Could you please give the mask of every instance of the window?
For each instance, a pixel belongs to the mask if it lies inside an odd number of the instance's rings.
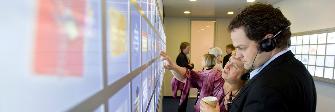
[[[328,67],[334,67],[334,56],[326,56],[325,66]]]
[[[303,38],[303,43],[304,45],[308,45],[309,43],[309,35],[304,35]]]
[[[317,45],[310,45],[309,51],[309,55],[310,54],[316,55],[317,51]]]
[[[302,55],[302,59],[301,60],[303,64],[308,64],[308,55]]]
[[[335,61],[335,32],[333,31],[329,32],[329,30],[324,30],[326,31],[321,31],[316,33],[314,32],[305,32],[301,35],[295,35],[291,37],[291,45],[290,50],[295,54],[295,58],[301,61],[306,67],[312,76],[328,79],[334,79]]]
[[[315,76],[319,77],[323,77],[323,67],[316,67],[315,72]]]
[[[333,33],[328,33],[327,39],[327,43],[335,43],[335,32],[331,32]]]
[[[335,44],[328,44],[327,46],[327,50],[325,51],[327,51],[327,55],[335,55]]]
[[[325,72],[324,77],[330,79],[334,78],[333,77],[333,73],[334,75],[333,70],[335,69],[331,68],[325,68]]]
[[[291,53],[295,53],[296,51],[296,47],[295,46],[291,46],[289,49],[293,52]]]
[[[308,66],[308,70],[312,76],[314,76],[315,66]]]
[[[318,44],[325,44],[326,42],[326,33],[322,33],[324,34],[318,34]]]
[[[297,46],[296,47],[296,54],[301,54],[302,52],[302,47],[303,46],[299,45]]]
[[[310,36],[310,44],[317,44],[317,34],[314,34]]]
[[[309,56],[309,60],[308,64],[311,65],[315,65],[316,60],[316,56]]]
[[[318,45],[318,47],[317,54],[320,55],[325,55],[325,45]]]
[[[295,58],[301,61],[301,55],[295,55]]]
[[[303,45],[302,48],[302,54],[308,54],[309,52],[309,45]]]
[[[297,39],[297,45],[301,45],[302,43],[302,36],[298,36]]]
[[[295,36],[293,37],[291,37],[291,45],[296,45],[297,42],[295,41],[297,41]]]
[[[319,66],[324,66],[324,56],[317,56],[316,65]]]

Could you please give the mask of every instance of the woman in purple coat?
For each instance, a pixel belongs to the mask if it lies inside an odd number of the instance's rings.
[[[241,80],[240,77],[247,71],[243,67],[243,63],[239,60],[232,58],[230,62],[225,67],[222,72],[220,69],[213,69],[216,63],[215,60],[215,56],[210,54],[205,54],[203,57],[203,63],[204,70],[200,71],[195,71],[185,68],[179,66],[172,62],[169,56],[165,52],[161,52],[162,59],[165,60],[164,67],[172,72],[175,78],[180,81],[185,83],[183,90],[184,93],[188,93],[190,88],[197,88],[200,92],[198,99],[200,99],[207,96],[215,96],[218,100],[218,107],[221,112],[226,112],[224,103],[224,99],[227,94],[232,95],[237,94],[240,87],[244,85],[245,81]],[[202,103],[198,100],[195,106],[195,111],[198,112],[200,111],[200,105],[207,107],[201,111],[209,111],[216,108],[208,108],[208,106]],[[181,100],[185,99],[186,96],[182,96]]]

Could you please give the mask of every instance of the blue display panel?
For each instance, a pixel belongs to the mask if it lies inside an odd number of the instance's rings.
[[[144,13],[144,16],[147,16],[148,10],[148,5],[147,0],[138,0],[140,1],[139,4]]]
[[[156,9],[155,11],[156,8],[155,5],[155,0],[149,0],[150,7],[151,5],[149,12],[150,10],[150,14],[149,18],[152,24],[155,24],[155,19],[154,21]]]
[[[150,33],[149,33],[151,38],[149,38],[150,44],[150,50],[149,48],[150,53],[149,58],[152,59],[155,57],[154,54],[155,50],[154,47],[155,49],[154,43],[155,45],[155,40],[156,36],[155,38],[155,33],[153,29],[150,29]]]
[[[154,98],[153,98],[150,103],[150,107],[149,105],[147,112],[156,112],[155,109],[155,105]]]
[[[153,56],[152,57],[153,47],[152,49],[153,43],[153,38],[154,40],[153,33],[151,27],[148,27],[148,31],[147,29],[148,35],[148,50],[147,55],[145,60],[144,58],[145,62],[147,62],[151,60]]]
[[[146,15],[150,22],[153,23],[151,20],[152,10],[152,1],[154,0],[147,0],[147,11]]]
[[[132,112],[141,112],[142,108],[142,98],[143,100],[142,95],[143,91],[141,85],[142,85],[141,80],[141,75],[140,75],[136,77],[132,80]]]
[[[130,107],[131,103],[129,102],[131,102],[130,95],[130,84],[128,84],[120,90],[113,96],[110,98],[109,103],[109,111],[112,112],[133,112]]]
[[[132,40],[131,45],[131,66],[132,70],[136,69],[137,68],[141,65],[141,28],[141,17],[139,13],[133,5],[131,5],[131,36]]]
[[[108,74],[108,84],[110,84],[117,80],[128,73],[129,73],[129,67],[130,69],[129,60],[129,47],[128,26],[128,0],[107,0],[107,6],[106,10],[107,20],[107,46]]]
[[[142,80],[143,96],[143,111],[147,110],[145,109],[151,109],[149,108],[151,101],[150,103],[151,96],[153,93],[153,91],[155,88],[154,74],[152,74],[153,65],[152,65],[149,67],[143,72],[142,76]]]
[[[149,77],[148,73],[148,69],[146,69],[146,71],[145,69],[141,75],[142,75],[142,86],[141,88],[143,89],[142,94],[142,111],[145,111],[148,105],[149,100],[150,96],[149,98],[150,91],[150,87],[151,85],[149,84],[149,80],[148,75]]]
[[[130,47],[129,35],[128,26],[129,28],[128,19],[129,12],[128,7],[129,3],[128,0],[106,0],[107,9],[106,7],[107,23],[107,44],[108,76],[108,84],[112,84],[115,81],[126,75],[130,72],[130,57],[129,53]],[[123,112],[130,112],[132,108],[129,108],[131,104],[130,94],[130,85],[127,85],[117,93],[109,99],[109,103],[108,107],[110,111]]]
[[[0,64],[1,71],[0,80],[0,86],[1,90],[0,101],[0,112],[54,112],[65,111],[75,105],[102,89],[102,48],[100,28],[100,13],[101,5],[100,1],[92,0],[84,0],[80,1],[70,0],[11,0],[0,6],[0,13],[6,15],[6,19],[0,21],[1,36],[6,38],[2,38],[0,42],[0,53],[1,51]]]
[[[144,64],[148,62],[149,58],[149,40],[150,36],[148,30],[149,32],[149,28],[147,22],[143,19],[141,19],[141,39],[142,55],[142,64]]]
[[[132,71],[141,66],[141,24],[141,16],[134,6],[132,4],[131,7],[131,36],[132,40],[131,45],[132,45],[131,50],[131,69]],[[141,75],[139,75],[133,79],[132,82],[132,107],[131,111],[134,112],[141,112],[142,110],[142,87]]]

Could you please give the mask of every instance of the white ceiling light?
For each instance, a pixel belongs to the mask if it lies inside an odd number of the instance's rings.
[[[247,2],[255,2],[255,0],[247,0]]]
[[[192,2],[198,1],[196,0],[188,0]]]
[[[232,11],[227,12],[228,15],[231,15],[235,13]]]
[[[190,14],[192,12],[188,11],[184,11],[185,14]]]

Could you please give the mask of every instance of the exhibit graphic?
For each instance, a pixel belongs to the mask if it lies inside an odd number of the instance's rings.
[[[85,1],[77,2],[73,0],[38,0],[38,10],[37,14],[35,46],[34,66],[34,70],[37,75],[52,75],[73,76],[82,76],[83,70],[83,40],[85,24],[85,17],[86,3]]]

